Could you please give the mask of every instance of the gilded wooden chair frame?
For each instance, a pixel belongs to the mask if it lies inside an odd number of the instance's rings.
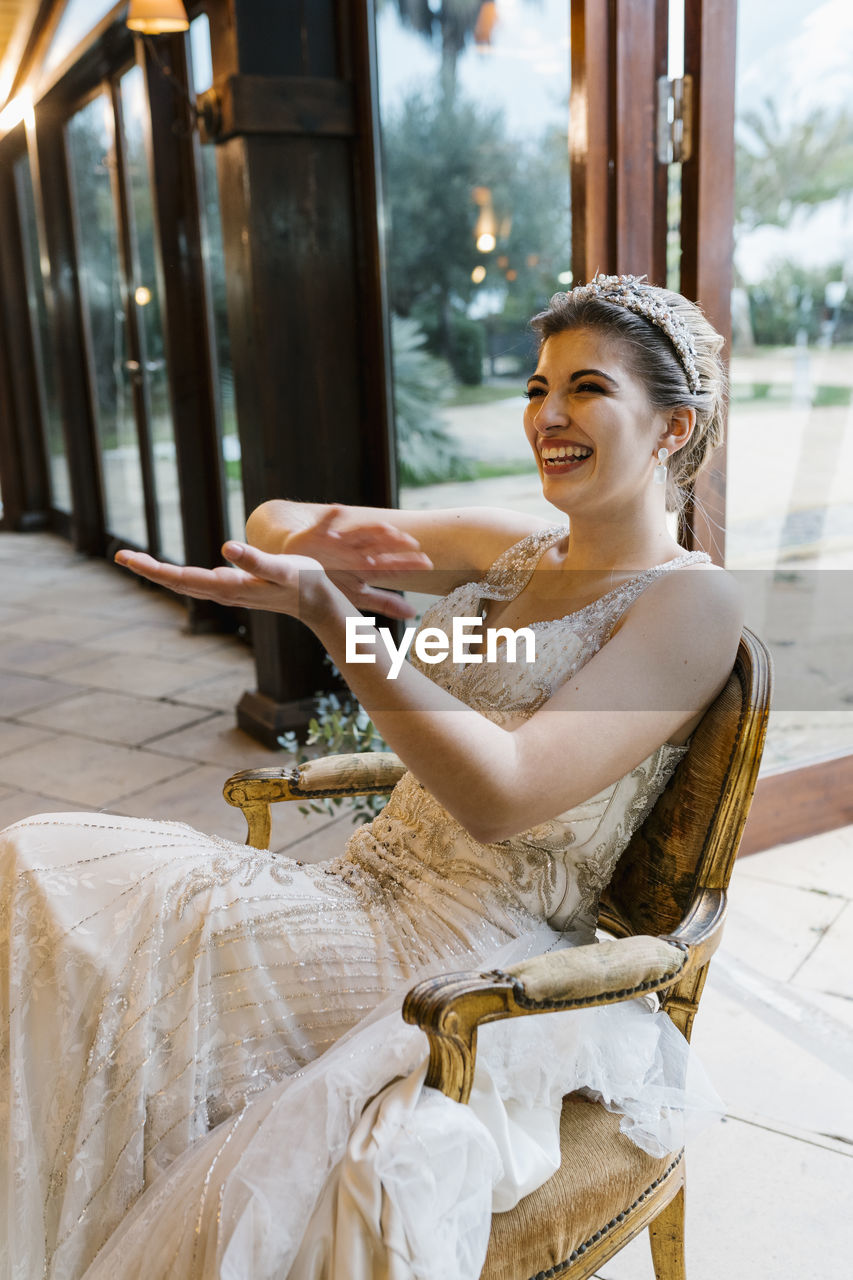
[[[726,909],[726,892],[754,790],[765,736],[772,681],[771,657],[760,639],[744,629],[732,675],[692,736],[690,747],[645,823],[632,837],[601,904],[600,924],[612,940],[543,955],[504,972],[448,974],[419,983],[406,997],[402,1015],[427,1033],[430,1057],[426,1082],[463,1104],[469,1097],[473,1077],[478,1026],[495,1020],[614,1003],[655,992],[676,1026],[689,1038],[711,958],[720,941]],[[684,1237],[685,1153],[676,1152],[614,1213],[562,1257],[536,1270],[534,1280],[555,1276],[584,1280],[647,1226],[657,1280],[685,1280]],[[227,779],[225,799],[243,810],[249,828],[248,845],[269,847],[271,802],[389,792],[406,769],[398,758],[384,752],[318,759],[293,769],[246,770]],[[526,1280],[531,1271],[506,1270],[490,1249],[483,1278]]]

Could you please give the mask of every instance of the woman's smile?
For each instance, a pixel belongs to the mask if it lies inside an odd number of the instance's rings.
[[[539,450],[545,474],[554,475],[566,474],[580,469],[588,459],[592,457],[593,450],[587,446],[578,445],[571,443],[564,444],[560,442],[551,440],[541,445]]]

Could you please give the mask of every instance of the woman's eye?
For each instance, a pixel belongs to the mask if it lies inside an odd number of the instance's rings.
[[[576,391],[584,392],[588,391],[595,392],[599,392],[603,390],[599,385],[586,382],[580,384],[576,387]]]
[[[545,394],[543,387],[531,386],[524,390],[523,393],[524,397],[529,400],[540,397]]]

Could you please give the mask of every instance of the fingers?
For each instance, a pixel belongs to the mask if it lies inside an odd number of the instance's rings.
[[[327,568],[361,570],[373,568],[380,564],[385,571],[420,569],[432,569],[432,562],[421,550],[417,539],[388,522],[378,521],[360,524],[350,528],[334,528],[335,522],[346,515],[346,508],[334,504],[326,509],[314,524],[291,535],[287,544],[297,555],[303,545],[308,555],[317,555]]]
[[[300,576],[307,574],[324,575],[325,571],[319,561],[304,555],[267,553],[247,544],[228,541],[222,547],[223,557],[256,579],[261,579],[277,586],[293,586],[298,584]]]
[[[411,619],[416,616],[416,610],[409,602],[397,594],[366,586],[353,601],[361,610],[367,610],[383,614],[388,617],[403,620]]]
[[[222,603],[236,603],[236,595],[250,580],[247,574],[238,569],[222,568],[211,570],[190,566],[181,566],[160,562],[146,553],[139,552],[119,551],[115,557],[115,561],[143,578],[166,587],[175,592],[196,598],[217,600]]]

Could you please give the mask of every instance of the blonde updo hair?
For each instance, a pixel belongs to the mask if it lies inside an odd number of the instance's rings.
[[[696,410],[696,425],[687,444],[668,459],[667,510],[682,512],[693,481],[714,450],[723,443],[727,380],[721,357],[724,341],[696,304],[677,293],[644,283],[641,287],[655,301],[662,304],[689,329],[695,348],[695,366],[699,379],[699,391],[691,391],[685,369],[670,338],[650,320],[605,297],[574,292],[554,294],[547,308],[533,317],[530,324],[538,339],[539,351],[549,337],[568,330],[581,329],[597,331],[621,344],[629,370],[644,387],[653,409],[666,412],[686,405]]]

